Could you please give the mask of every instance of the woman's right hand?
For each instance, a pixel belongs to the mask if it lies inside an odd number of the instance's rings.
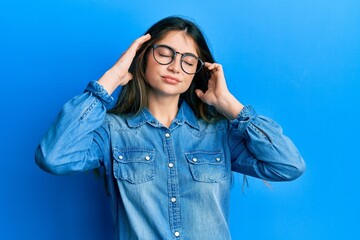
[[[140,37],[133,42],[128,49],[124,52],[116,63],[107,71],[105,73],[97,82],[102,85],[108,93],[108,94],[112,94],[118,86],[123,86],[127,84],[133,78],[132,74],[128,71],[131,64],[136,54],[137,50],[141,47],[143,43],[147,41],[151,38],[150,34],[147,34]]]

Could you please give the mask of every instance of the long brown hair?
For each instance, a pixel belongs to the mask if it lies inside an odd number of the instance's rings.
[[[149,46],[162,39],[169,31],[184,31],[188,36],[192,38],[197,45],[197,51],[200,59],[201,59],[205,62],[215,62],[207,43],[201,31],[198,26],[189,20],[179,17],[170,16],[161,20],[148,29],[145,34],[149,33],[151,35],[151,39],[147,42],[145,42],[137,52],[131,65],[129,71],[133,76],[133,80],[128,82],[121,90],[116,104],[109,112],[117,114],[126,114],[135,115],[140,113],[148,104],[148,91],[149,87],[145,79],[146,57],[151,48]],[[223,115],[217,112],[215,108],[201,101],[195,94],[195,89],[200,89],[205,92],[208,87],[208,83],[210,75],[206,68],[204,67],[197,73],[196,73],[188,90],[181,94],[180,98],[187,102],[197,116],[198,117],[210,122],[224,119]]]

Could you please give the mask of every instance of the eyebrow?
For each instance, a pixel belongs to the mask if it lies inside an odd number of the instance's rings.
[[[171,48],[172,49],[173,49],[177,52],[184,54],[191,54],[199,58],[198,53],[197,55],[197,51],[196,53],[190,52],[182,52],[178,51],[173,47],[169,45],[162,43],[156,43],[153,45],[163,45]]]

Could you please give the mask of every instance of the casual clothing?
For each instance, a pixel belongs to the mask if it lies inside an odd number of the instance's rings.
[[[54,174],[68,174],[85,171],[104,166],[110,193],[116,239],[214,239],[218,240],[231,239],[229,228],[229,208],[232,171],[272,181],[285,181],[297,178],[305,170],[305,163],[290,139],[283,135],[280,126],[270,119],[256,114],[251,106],[244,107],[236,119],[231,121],[225,120],[209,123],[197,118],[185,100],[181,103],[176,117],[168,128],[162,125],[147,109],[135,116],[120,116],[106,112],[106,106],[114,100],[97,81],[91,81],[84,93],[72,99],[64,105],[55,122],[43,138],[36,152],[36,162],[43,169]]]

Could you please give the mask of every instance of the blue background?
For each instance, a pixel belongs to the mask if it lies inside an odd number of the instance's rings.
[[[98,79],[118,58],[131,42],[158,20],[169,15],[178,14],[190,17],[199,24],[206,36],[217,61],[223,64],[229,88],[238,99],[245,104],[252,104],[258,112],[271,117],[282,125],[286,134],[293,139],[307,163],[307,171],[302,177],[292,182],[271,184],[270,189],[260,180],[250,178],[248,188],[242,193],[242,177],[237,175],[232,192],[231,213],[231,229],[234,239],[360,239],[359,219],[360,159],[359,129],[360,45],[360,0],[317,0],[290,1],[284,0],[262,1],[258,0],[220,1],[169,1],[71,0],[33,1],[12,0],[0,2],[0,40],[1,102],[0,137],[1,141],[0,206],[0,239],[111,239],[112,235],[110,208],[102,183],[91,172],[67,177],[53,176],[42,171],[34,164],[34,151],[37,144],[63,104],[73,96],[82,92],[88,81]]]

